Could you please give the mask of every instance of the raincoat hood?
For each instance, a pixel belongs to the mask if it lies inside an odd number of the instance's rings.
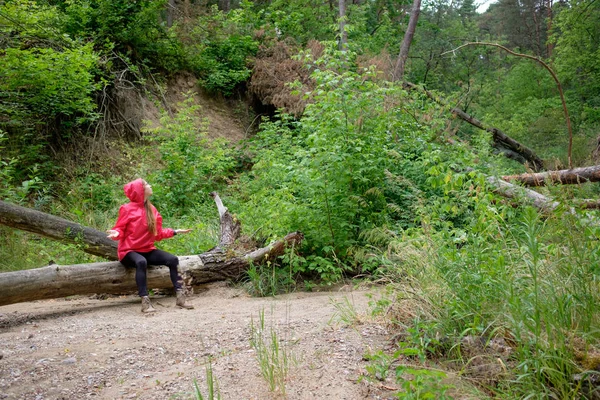
[[[145,199],[144,198],[144,183],[143,179],[137,179],[124,185],[124,192],[131,202],[136,203],[143,203]]]

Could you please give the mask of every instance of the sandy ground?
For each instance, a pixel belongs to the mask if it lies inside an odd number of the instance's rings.
[[[390,340],[385,328],[369,319],[369,291],[345,287],[327,292],[289,294],[271,298],[250,298],[243,290],[223,284],[216,284],[198,291],[189,298],[195,310],[178,309],[172,296],[155,296],[152,301],[159,312],[152,315],[141,314],[139,297],[132,295],[102,299],[79,296],[74,298],[29,302],[0,307],[0,399],[195,399],[194,379],[207,399],[206,369],[209,359],[222,399],[382,399],[392,397],[383,385],[360,379],[365,373],[364,353],[385,347]],[[261,312],[265,322],[265,340],[269,341],[271,332],[275,332],[282,350],[286,351],[290,366],[285,383],[285,395],[281,390],[269,391],[268,381],[261,375],[257,354],[250,341],[253,324],[258,329]],[[348,310],[357,312],[362,322],[348,324]]]

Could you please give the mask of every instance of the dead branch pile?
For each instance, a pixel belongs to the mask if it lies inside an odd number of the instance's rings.
[[[250,93],[254,95],[265,105],[272,105],[278,109],[283,109],[288,113],[297,117],[303,113],[306,103],[303,93],[314,89],[314,83],[310,77],[310,72],[300,60],[291,59],[299,52],[299,47],[289,40],[276,42],[274,46],[261,48],[256,58],[251,80],[249,86]],[[323,46],[315,40],[307,44],[315,59],[322,54]],[[295,94],[288,84],[299,80],[304,89]]]

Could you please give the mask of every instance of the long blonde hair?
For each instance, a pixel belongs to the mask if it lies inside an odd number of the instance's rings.
[[[153,207],[149,200],[146,199],[144,202],[144,206],[146,214],[146,218],[148,227],[148,231],[154,235],[158,234],[157,233],[156,219],[155,215],[153,211]]]

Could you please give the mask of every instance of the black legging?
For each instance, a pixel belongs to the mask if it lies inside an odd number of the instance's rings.
[[[165,265],[169,267],[170,271],[170,278],[176,290],[181,289],[181,280],[178,274],[178,266],[179,262],[177,257],[167,252],[158,249],[147,252],[139,252],[130,251],[120,262],[127,267],[135,267],[136,271],[135,278],[138,289],[139,297],[148,296],[147,279],[147,265]]]

